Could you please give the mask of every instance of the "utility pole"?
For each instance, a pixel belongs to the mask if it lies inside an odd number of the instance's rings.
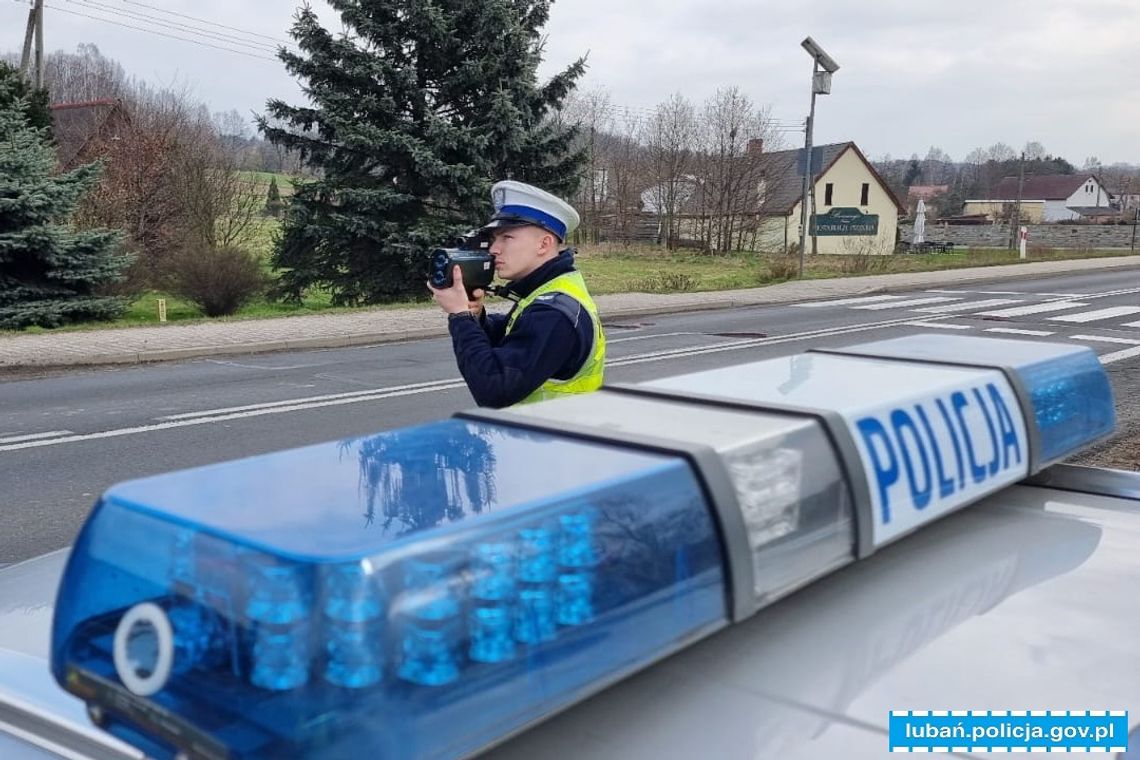
[[[20,73],[23,78],[26,78],[31,56],[32,44],[34,36],[36,17],[36,11],[34,5],[29,10],[25,36],[20,63]]]
[[[813,179],[812,154],[813,126],[815,113],[816,97],[815,79],[819,71],[819,65],[818,60],[813,60],[813,85],[810,104],[810,111],[806,121],[804,180],[802,189],[801,208],[801,225],[799,247],[799,278],[803,276],[805,252],[809,225],[814,208],[810,208],[813,197],[811,190]]]
[[[28,19],[20,64],[20,72],[23,77],[30,80],[36,88],[43,88],[43,0],[33,0],[33,6],[29,11]],[[34,66],[32,76],[29,78],[28,72],[30,66]],[[35,42],[34,62],[32,48],[33,38]]]
[[[35,85],[37,89],[42,89],[44,85],[43,52],[43,46],[44,4],[43,0],[36,0],[34,9],[37,17],[36,24],[35,59]]]
[[[1137,225],[1140,224],[1140,206],[1135,210],[1134,221],[1132,227],[1131,246],[1131,250],[1134,254],[1136,247],[1136,239]]]
[[[803,277],[805,251],[809,227],[814,213],[814,184],[812,155],[813,149],[812,143],[816,98],[817,94],[829,94],[831,89],[831,76],[840,66],[808,36],[800,45],[813,57],[813,70],[810,112],[806,123],[804,159],[804,179],[801,201],[801,217],[799,251],[799,277]],[[814,254],[816,236],[812,234]]]
[[[1023,189],[1025,160],[1025,152],[1023,151],[1020,157],[1020,163],[1018,188],[1014,216],[1010,231],[1010,249],[1015,249],[1018,245],[1018,233],[1020,226],[1020,218]]]

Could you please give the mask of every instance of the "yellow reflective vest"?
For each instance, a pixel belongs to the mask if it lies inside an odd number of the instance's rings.
[[[597,308],[588,291],[580,272],[572,271],[554,278],[536,289],[518,303],[507,324],[505,334],[509,335],[519,315],[541,296],[552,293],[562,293],[575,299],[589,313],[593,327],[593,343],[586,360],[575,375],[565,381],[551,378],[519,403],[530,403],[560,397],[567,394],[587,393],[599,389],[603,383],[605,348],[605,338]]]

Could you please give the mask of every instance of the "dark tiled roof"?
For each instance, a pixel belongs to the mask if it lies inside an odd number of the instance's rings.
[[[1025,176],[1021,194],[1021,199],[1044,200],[1066,200],[1094,175],[1086,174]],[[993,188],[986,200],[1017,200],[1019,177],[1005,177]]]
[[[786,216],[801,199],[803,191],[803,179],[806,167],[804,148],[766,153],[761,156],[761,175],[766,182],[766,197],[760,211],[762,215]],[[813,146],[812,153],[813,174],[817,178],[827,171],[848,148],[853,149],[899,209],[899,213],[905,213],[905,209],[886,183],[866,159],[853,142]],[[706,188],[694,177],[686,177],[678,194],[680,214],[698,214],[711,207],[704,195]]]
[[[803,148],[765,154],[768,165],[766,172],[769,182],[768,196],[761,213],[785,215],[801,200],[803,191],[803,178],[806,166]],[[812,147],[813,174],[817,178],[824,173],[849,149],[853,150],[882,188],[894,202],[901,215],[907,211],[893,191],[865,157],[854,142],[849,141]]]
[[[913,185],[908,188],[907,195],[908,199],[918,199],[929,200],[934,196],[949,191],[949,186],[944,184],[942,185]]]
[[[802,197],[803,191],[803,180],[806,167],[804,148],[769,153],[764,156],[765,164],[764,172],[768,182],[768,192],[761,213],[779,214],[783,215],[789,212]],[[813,174],[817,177],[828,169],[853,142],[840,143],[816,146],[812,147],[812,162]]]
[[[61,103],[52,105],[53,131],[57,145],[57,152],[59,164],[64,167],[70,167],[82,153],[84,148],[103,132],[108,123],[116,113],[121,113],[120,101],[109,99],[75,103]]]

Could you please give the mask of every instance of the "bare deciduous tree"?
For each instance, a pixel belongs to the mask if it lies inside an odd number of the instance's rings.
[[[180,145],[173,158],[173,169],[179,180],[175,190],[183,215],[182,224],[187,242],[201,247],[214,248],[242,247],[249,244],[255,221],[263,204],[264,186],[247,180],[239,172],[240,152],[209,131],[198,129],[187,133],[188,139]]]
[[[586,150],[587,160],[584,169],[585,174],[580,185],[574,204],[581,215],[580,235],[590,242],[598,242],[601,236],[601,219],[605,208],[608,191],[608,168],[600,144],[612,130],[614,109],[608,92],[603,89],[596,89],[571,97],[559,116],[565,121],[579,126],[579,138]]]
[[[172,258],[187,248],[239,247],[248,241],[252,222],[260,208],[264,189],[240,177],[237,160],[218,135],[208,111],[193,102],[184,91],[158,90],[137,84],[122,98],[126,117],[113,138],[106,141],[99,151],[106,167],[101,183],[82,205],[79,215],[82,223],[125,230],[129,247],[137,254],[129,282],[132,289],[159,285],[165,278]]]
[[[74,54],[60,51],[48,54],[45,59],[44,79],[53,103],[69,103],[121,98],[128,94],[133,86],[122,66],[117,62],[102,55],[95,44],[81,43]]]
[[[629,241],[638,235],[637,222],[643,212],[641,194],[650,178],[646,163],[646,152],[637,139],[642,124],[638,117],[628,114],[617,122],[615,132],[606,143],[604,154],[608,197],[613,229],[620,239]]]
[[[721,88],[704,104],[701,126],[702,142],[700,180],[704,240],[706,248],[711,251],[722,252],[755,246],[759,225],[759,213],[762,203],[762,188],[770,180],[765,175],[764,149],[774,141],[775,135],[767,110],[758,108],[738,87]]]
[[[698,143],[698,126],[694,107],[682,94],[676,93],[665,102],[659,105],[643,131],[643,138],[647,151],[647,162],[651,184],[646,199],[652,211],[661,217],[661,237],[668,247],[674,247],[677,239],[677,216],[681,207],[696,191],[696,180],[691,174]]]

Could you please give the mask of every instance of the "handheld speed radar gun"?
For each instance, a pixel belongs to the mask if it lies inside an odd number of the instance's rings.
[[[156,476],[115,486],[102,495],[72,550],[55,609],[51,664],[58,683],[85,701],[96,724],[155,757],[457,757],[475,754],[757,611],[784,595],[1101,440],[1114,429],[1113,401],[1107,377],[1092,350],[1061,344],[934,335],[918,335],[750,363],[499,411],[475,411],[444,421]]]

